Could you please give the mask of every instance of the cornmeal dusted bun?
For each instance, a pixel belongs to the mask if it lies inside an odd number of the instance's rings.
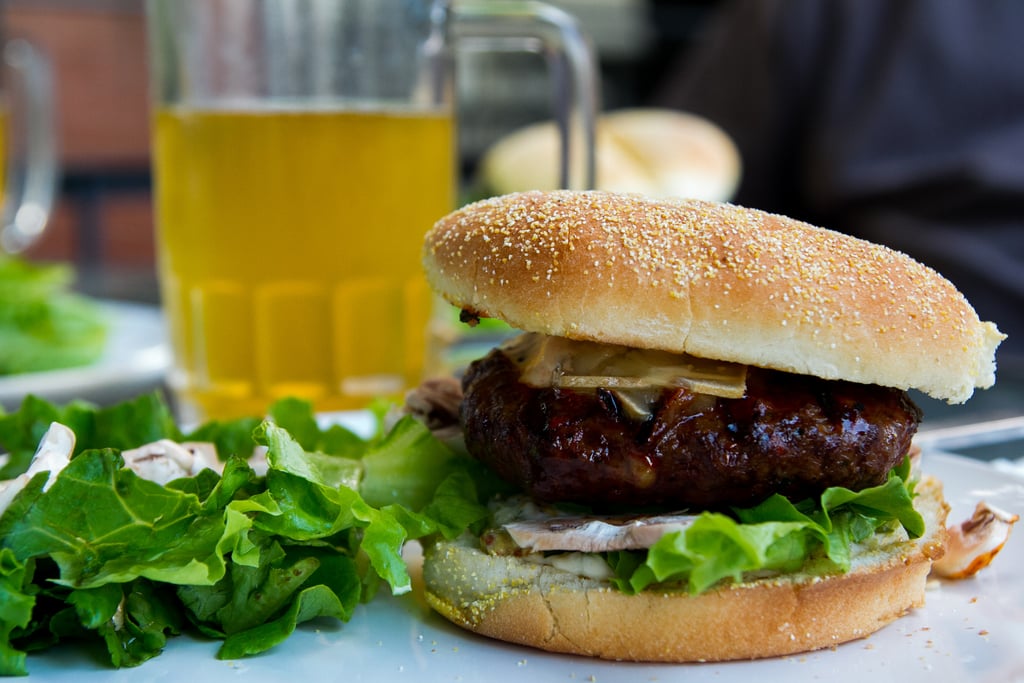
[[[992,322],[981,322],[973,308],[949,281],[909,257],[882,246],[758,210],[696,200],[661,200],[608,192],[532,191],[483,200],[443,217],[425,238],[424,263],[429,283],[451,303],[475,315],[502,319],[516,328],[563,337],[678,352],[795,373],[921,391],[951,402],[961,402],[994,383],[995,349],[1004,337]]]
[[[691,197],[720,201],[731,199],[739,182],[741,171],[740,155],[731,138],[717,126],[706,119],[689,113],[657,108],[629,108],[601,114],[596,121],[595,150],[596,187],[604,191],[635,192],[662,197]],[[533,190],[555,190],[561,186],[559,175],[560,136],[555,121],[546,121],[524,127],[502,138],[486,151],[480,164],[480,175],[484,186],[496,194]]]
[[[947,508],[938,482],[928,477],[920,483],[915,505],[926,521],[928,534],[912,541],[901,530],[859,548],[848,573],[819,575],[804,573],[754,579],[739,584],[727,583],[700,595],[664,590],[628,595],[613,590],[609,584],[513,556],[488,555],[471,540],[443,541],[425,549],[423,574],[427,600],[436,611],[463,628],[493,638],[553,651],[620,660],[683,662],[764,658],[814,650],[865,637],[924,602],[925,583],[933,560],[940,556]]]

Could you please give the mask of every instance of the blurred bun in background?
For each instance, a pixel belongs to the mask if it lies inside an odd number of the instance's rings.
[[[684,197],[720,201],[731,199],[739,183],[741,172],[740,155],[731,138],[720,128],[705,118],[683,112],[652,108],[630,108],[607,113],[599,117],[596,129],[596,189],[640,193],[656,197]],[[502,194],[530,190],[554,190],[559,188],[559,135],[555,121],[546,121],[524,127],[505,136],[485,151],[480,164],[478,181],[481,191],[487,194]]]

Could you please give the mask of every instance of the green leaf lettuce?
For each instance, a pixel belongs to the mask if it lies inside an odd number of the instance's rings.
[[[476,493],[457,456],[410,417],[365,439],[338,425],[320,427],[309,404],[292,398],[272,405],[266,418],[207,423],[183,434],[158,395],[149,395],[105,409],[78,402],[59,407],[29,396],[18,411],[0,415],[0,444],[11,456],[2,476],[13,477],[25,470],[42,435],[54,420],[70,425],[78,438],[72,460],[46,491],[47,472],[31,478],[0,519],[0,674],[26,674],[25,652],[53,647],[69,637],[103,643],[114,666],[134,666],[158,654],[168,639],[188,624],[207,636],[223,639],[220,657],[237,657],[265,651],[284,640],[301,622],[322,616],[347,621],[360,601],[368,600],[383,581],[395,595],[409,591],[411,583],[401,552],[406,540],[436,534],[454,534],[486,517],[487,510],[472,500]],[[214,441],[224,462],[222,473],[210,470],[160,486],[125,467],[121,451],[161,439]],[[246,460],[257,449],[266,449],[267,472],[259,477]]]

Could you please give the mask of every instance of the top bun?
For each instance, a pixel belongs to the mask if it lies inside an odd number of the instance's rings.
[[[950,402],[965,402],[975,390],[994,384],[995,349],[1004,337],[992,323],[983,322],[958,290],[937,273],[905,255],[879,245],[761,211],[697,200],[663,200],[607,192],[535,191],[498,197],[471,204],[441,219],[426,236],[423,258],[428,280],[449,302],[481,317],[499,318],[519,329],[558,336],[676,352],[827,378],[920,390]]]
[[[733,196],[741,175],[740,154],[731,138],[711,121],[695,115],[666,109],[646,108],[630,108],[602,114],[595,123],[595,168],[597,189],[620,192],[633,192],[662,197],[689,197],[725,202]],[[522,128],[504,137],[487,150],[480,164],[480,176],[484,185],[496,194],[533,190],[554,190],[561,187],[559,176],[560,136],[554,121],[545,121]]]

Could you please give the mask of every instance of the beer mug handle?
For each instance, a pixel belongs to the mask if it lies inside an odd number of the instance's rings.
[[[451,26],[453,39],[460,44],[474,43],[476,48],[497,51],[526,51],[539,52],[547,56],[557,83],[556,120],[561,134],[560,177],[562,187],[569,189],[593,189],[595,180],[595,121],[598,104],[598,70],[592,48],[573,17],[559,8],[540,2],[527,1],[463,0],[454,4]]]
[[[58,169],[53,80],[49,62],[32,44],[23,39],[12,39],[4,45],[2,53],[3,64],[8,76],[6,84],[9,114],[8,127],[8,159],[0,161],[7,164],[7,177],[4,188],[3,224],[0,228],[0,252],[15,253],[23,251],[41,235],[49,218],[56,192]]]

